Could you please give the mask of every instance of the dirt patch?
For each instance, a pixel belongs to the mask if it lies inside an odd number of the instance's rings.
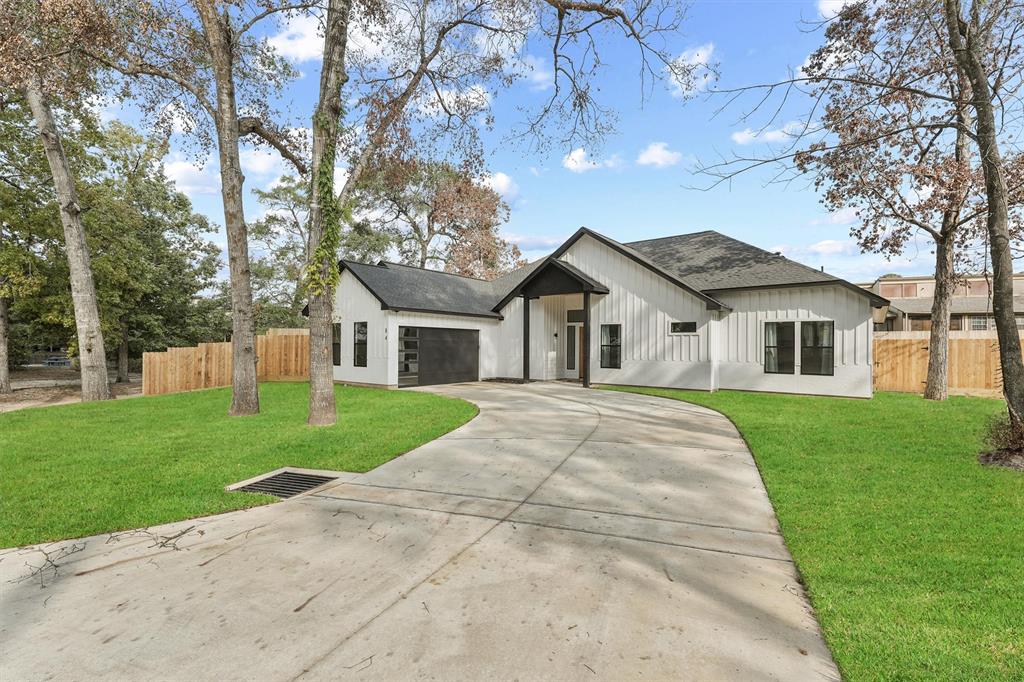
[[[16,385],[20,382],[45,381],[71,381],[80,379],[80,374],[78,370],[73,368],[32,366],[30,367],[22,367],[15,369],[10,372],[10,376],[12,383]]]
[[[0,395],[0,413],[34,407],[80,402],[81,396],[80,386],[68,385],[66,386],[36,387],[17,389],[12,393],[7,395]],[[142,391],[141,383],[111,384],[111,391],[115,398],[135,397],[141,395]]]
[[[999,466],[1024,471],[1024,452],[1017,450],[998,450],[996,451],[982,453],[977,457],[980,463],[987,466]]]

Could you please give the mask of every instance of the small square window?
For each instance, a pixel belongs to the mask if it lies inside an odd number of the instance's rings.
[[[697,332],[697,322],[691,322],[671,321],[669,324],[669,333],[674,335],[683,334],[692,334]]]

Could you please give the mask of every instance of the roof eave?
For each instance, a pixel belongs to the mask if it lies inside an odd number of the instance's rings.
[[[707,289],[705,292],[715,295],[754,290],[788,288],[793,288],[830,285],[843,287],[853,292],[868,298],[873,308],[880,308],[890,305],[890,301],[872,292],[847,281],[838,278],[834,279],[807,282],[798,282],[764,285]]]

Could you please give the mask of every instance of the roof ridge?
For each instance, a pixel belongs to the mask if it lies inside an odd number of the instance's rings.
[[[687,236],[691,236],[703,234],[715,233],[724,236],[728,236],[713,230],[699,230],[701,231],[682,233],[673,235],[632,241],[630,242],[620,242],[626,245],[636,244],[657,241]]]
[[[410,269],[419,270],[425,272],[444,275],[488,283],[495,281],[481,278],[438,270],[431,269],[407,264],[382,260],[376,265],[379,266],[383,263],[385,267],[392,265]]]

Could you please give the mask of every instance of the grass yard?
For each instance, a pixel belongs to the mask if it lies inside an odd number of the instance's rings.
[[[727,392],[716,393],[605,387],[679,399],[716,409],[732,419],[748,441],[760,469],[788,545],[801,571],[826,637],[844,676],[850,680],[967,680],[1024,679],[1024,476],[1019,471],[982,467],[976,461],[989,417],[1004,409],[1001,401],[957,397],[940,404],[907,394],[882,393],[869,400]]]
[[[265,504],[275,499],[261,495],[224,492],[223,486],[284,466],[364,472],[449,431],[475,417],[476,407],[464,401],[431,394],[336,386],[339,422],[331,428],[309,428],[305,423],[309,387],[302,383],[268,383],[260,386],[262,414],[249,417],[227,417],[231,389],[226,388],[143,398],[22,410],[0,415],[0,548],[157,524]]]

